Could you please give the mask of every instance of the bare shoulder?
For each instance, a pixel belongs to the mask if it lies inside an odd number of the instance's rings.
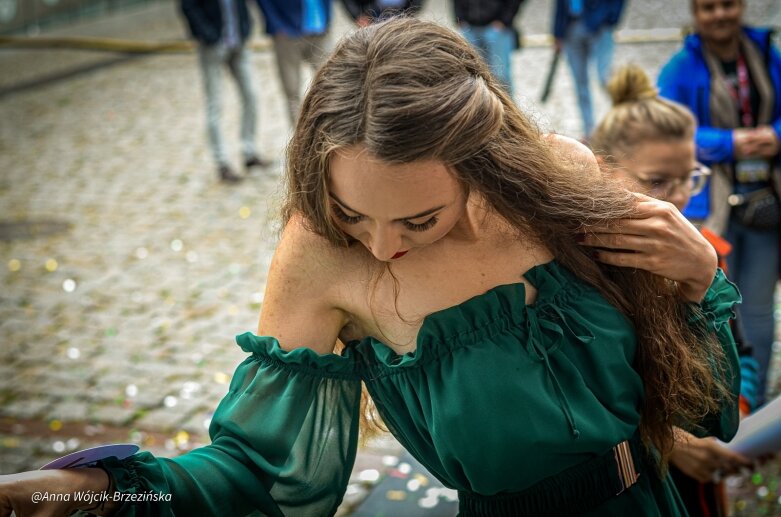
[[[345,274],[347,252],[332,245],[324,238],[309,230],[300,217],[293,217],[284,229],[270,266],[259,324],[259,334],[276,337],[285,350],[307,346],[322,354],[332,351],[341,328],[346,324],[347,316],[339,307],[338,295],[339,285]]]
[[[298,280],[323,284],[329,283],[343,271],[343,262],[349,254],[348,250],[336,247],[321,236],[309,229],[301,216],[293,216],[284,228],[275,253],[274,261],[279,269],[285,272],[285,277],[292,281]]]
[[[592,150],[584,144],[573,138],[551,133],[543,136],[552,147],[554,151],[563,159],[595,174],[600,174],[598,162]]]

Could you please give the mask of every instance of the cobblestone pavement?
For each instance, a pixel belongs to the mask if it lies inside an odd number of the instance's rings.
[[[226,392],[233,369],[246,356],[231,340],[235,334],[255,329],[267,270],[278,232],[276,214],[281,192],[281,156],[289,131],[271,53],[262,50],[252,56],[260,102],[260,151],[275,162],[269,169],[255,172],[237,187],[219,184],[206,145],[201,85],[196,60],[193,54],[154,55],[116,62],[115,55],[85,51],[0,49],[0,349],[0,474],[34,468],[63,453],[99,443],[133,441],[158,454],[172,455],[203,443],[212,409]],[[579,120],[568,70],[562,64],[551,101],[543,106],[536,104],[552,51],[541,45],[550,23],[550,4],[543,0],[527,0],[520,25],[531,44],[513,58],[518,101],[546,129],[579,137]],[[46,35],[83,35],[165,40],[186,37],[173,3],[163,1],[109,18],[51,31]],[[397,442],[385,438],[361,450],[342,514],[363,498],[376,477],[372,471],[387,472],[401,451]],[[687,2],[669,0],[662,2],[631,2],[624,24],[624,31],[681,27],[688,22]],[[615,63],[637,62],[653,74],[679,44],[668,42],[619,44]],[[224,126],[233,137],[238,129],[238,102],[233,87],[225,88]],[[778,5],[767,0],[749,2],[749,21],[779,20]],[[759,499],[768,501],[766,515],[778,512],[778,484],[755,478],[738,481],[768,490]],[[449,3],[445,0],[429,0],[423,15],[452,24]],[[100,64],[107,65],[63,80],[47,80],[55,75]],[[338,35],[351,27],[338,5],[333,33]],[[607,110],[607,100],[598,94],[597,112]],[[7,94],[14,85],[44,83]],[[774,465],[765,476],[777,480],[780,472]],[[753,502],[738,513],[759,507]]]

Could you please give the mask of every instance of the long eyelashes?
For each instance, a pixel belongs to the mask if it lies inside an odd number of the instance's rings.
[[[340,220],[347,224],[356,224],[360,222],[364,219],[363,216],[351,216],[347,214],[336,204],[331,204],[331,208],[335,216]],[[438,216],[433,216],[425,222],[418,224],[412,223],[408,221],[403,222],[404,226],[411,231],[420,232],[426,231],[432,228],[438,221]]]
[[[356,224],[364,218],[361,216],[350,216],[345,213],[339,206],[335,204],[331,204],[332,211],[333,211],[335,216],[342,221],[348,224]]]
[[[437,216],[433,216],[423,223],[416,224],[406,221],[403,223],[406,228],[412,231],[421,232],[425,231],[433,227],[438,221]]]

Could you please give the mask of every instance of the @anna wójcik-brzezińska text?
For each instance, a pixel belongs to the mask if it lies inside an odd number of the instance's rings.
[[[47,492],[36,492],[32,494],[31,499],[33,503],[50,502],[73,502],[91,504],[91,505],[110,502],[122,503],[127,502],[169,502],[173,499],[171,493],[155,492],[150,491],[134,493],[125,493],[117,491],[111,493],[104,491],[79,491],[59,493]]]

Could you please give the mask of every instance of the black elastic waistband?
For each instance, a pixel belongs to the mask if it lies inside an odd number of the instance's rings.
[[[549,477],[520,492],[490,496],[483,496],[469,492],[459,491],[459,517],[517,517],[522,516],[545,517],[571,516],[589,511],[622,492],[637,481],[638,475],[646,475],[643,449],[639,436],[634,437],[617,445],[605,453],[592,459]]]

